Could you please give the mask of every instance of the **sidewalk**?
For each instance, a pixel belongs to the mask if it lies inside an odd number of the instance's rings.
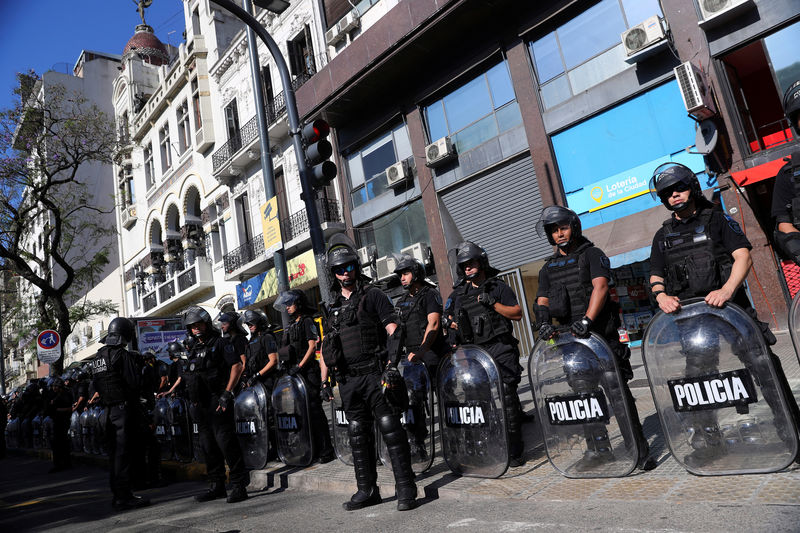
[[[800,505],[800,465],[794,464],[782,472],[762,475],[699,477],[690,474],[674,460],[668,450],[652,400],[639,350],[635,349],[632,355],[634,374],[631,386],[651,449],[651,455],[658,458],[658,467],[650,472],[636,472],[624,478],[578,480],[565,478],[551,466],[546,456],[539,429],[535,423],[524,424],[527,464],[511,469],[500,479],[458,477],[451,473],[441,457],[441,446],[437,439],[435,460],[432,469],[416,478],[420,491],[429,497],[464,501],[500,498],[538,502],[557,501],[590,501],[595,504],[605,501],[683,503],[715,503]],[[251,492],[271,487],[285,487],[349,495],[356,490],[353,469],[338,460],[324,465],[314,465],[307,468],[288,467],[280,463],[270,463],[266,469],[251,472]],[[778,334],[778,343],[773,349],[779,356],[796,398],[800,401],[800,367],[788,334]],[[201,465],[191,464],[165,463],[164,467],[178,479],[201,479],[204,469]],[[377,471],[382,496],[389,497],[394,494],[394,482],[389,466],[380,466]],[[524,411],[531,413],[534,409],[527,377],[527,362],[523,362],[526,372],[519,388]],[[105,457],[89,456],[96,461],[105,461]]]

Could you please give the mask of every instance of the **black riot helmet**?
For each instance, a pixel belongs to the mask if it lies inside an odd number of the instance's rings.
[[[789,120],[792,128],[796,136],[800,136],[800,127],[798,127],[798,119],[800,116],[800,79],[791,84],[784,95],[783,101],[784,111],[786,116]]]
[[[179,341],[173,341],[168,344],[167,349],[168,354],[171,360],[172,359],[180,358],[184,351],[184,347]]]
[[[100,342],[109,346],[126,345],[131,341],[134,335],[134,325],[128,318],[122,317],[117,317],[110,322],[108,327],[107,334]]]
[[[219,314],[216,320],[220,323],[224,323],[229,324],[226,336],[235,333],[241,335],[247,335],[247,332],[244,327],[242,318],[238,313],[231,311],[226,311]]]
[[[356,278],[347,284],[353,284],[361,272],[359,260],[356,251],[355,245],[351,239],[344,233],[339,233],[332,236],[328,243],[326,258],[327,267],[330,272],[335,275],[335,271],[341,267],[345,267],[352,264],[357,273]]]
[[[182,319],[182,324],[184,328],[186,328],[188,334],[192,335],[190,325],[202,322],[206,324],[206,334],[210,333],[214,329],[211,315],[204,308],[197,306],[190,306],[184,313]]]
[[[292,318],[298,315],[312,314],[314,310],[309,303],[304,292],[298,289],[293,289],[291,290],[282,292],[278,297],[273,304],[273,308],[277,311],[281,312],[285,310],[288,311],[288,306],[295,305],[295,312],[291,314]]]
[[[569,224],[572,233],[571,240],[559,246],[564,247],[571,242],[577,241],[582,235],[582,228],[580,219],[576,213],[567,207],[559,206],[548,206],[542,212],[539,220],[536,225],[537,234],[541,237],[546,237],[551,246],[556,244],[552,236],[554,226],[557,226]]]
[[[55,376],[57,377],[52,378],[52,379],[49,384],[49,388],[52,390],[56,387],[61,387],[63,388],[65,386],[64,381],[61,377]]]
[[[263,312],[252,310],[247,310],[244,314],[244,320],[245,324],[250,325],[252,324],[256,326],[257,331],[262,332],[266,330],[269,326],[269,321],[267,317]]]
[[[464,279],[468,279],[465,273],[464,264],[473,259],[478,259],[480,263],[480,267],[487,278],[495,277],[500,271],[490,266],[487,255],[485,250],[476,244],[470,241],[464,241],[448,252],[448,258],[451,264],[455,264],[460,278]]]
[[[668,203],[674,187],[686,187],[691,191],[690,200],[694,199],[696,203],[704,199],[699,181],[694,172],[683,164],[673,162],[669,162],[661,165],[656,168],[650,181],[650,193],[653,199],[660,199],[663,204],[670,210],[675,211],[680,211],[685,208],[686,203],[677,204],[673,206]]]
[[[406,271],[410,271],[412,275],[411,283],[403,286],[407,291],[414,282],[424,283],[425,281],[426,272],[424,264],[418,259],[408,254],[402,254],[400,255],[394,255],[396,266],[394,270],[394,273],[399,276]]]

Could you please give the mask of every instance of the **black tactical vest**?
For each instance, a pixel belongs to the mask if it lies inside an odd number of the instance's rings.
[[[228,375],[224,375],[225,363],[218,345],[222,341],[219,336],[215,335],[204,341],[199,342],[195,345],[189,357],[188,373],[193,374],[192,385],[195,389],[194,393],[202,400],[206,400],[206,394],[210,392],[220,392],[227,384]],[[193,393],[190,389],[190,398],[194,401],[199,401],[192,398]],[[187,383],[187,390],[190,384]]]
[[[709,292],[720,288],[729,277],[733,263],[731,255],[718,243],[713,242],[710,233],[710,221],[714,211],[709,207],[698,212],[695,224],[680,224],[672,217],[663,223],[664,235],[660,244],[665,260],[665,281],[667,294],[677,296],[681,299],[704,296]]]
[[[492,309],[478,302],[477,296],[485,291],[490,293],[499,282],[495,278],[486,279],[478,288],[472,287],[470,282],[466,281],[454,290],[460,297],[460,306],[468,315],[472,328],[474,343],[480,345],[492,342],[512,332],[510,321]]]
[[[550,315],[564,323],[571,319],[577,319],[583,316],[588,308],[592,289],[591,279],[585,255],[586,250],[594,245],[590,242],[585,242],[572,252],[566,255],[560,255],[550,258],[544,266],[547,270],[550,285],[548,293]]]
[[[785,171],[788,172],[793,184],[794,193],[790,207],[792,215],[792,221],[795,226],[800,228],[800,149],[791,153],[791,161],[786,164],[781,170],[781,172]]]
[[[92,373],[96,390],[100,394],[100,398],[103,405],[109,405],[121,403],[127,400],[129,395],[124,381],[120,369],[121,358],[125,356],[126,349],[119,347],[114,347],[106,346],[99,350],[97,356],[91,363]]]
[[[343,354],[347,362],[356,362],[368,360],[378,352],[381,347],[379,329],[381,325],[377,318],[364,311],[364,301],[367,291],[371,289],[372,285],[360,286],[355,290],[348,301],[338,302],[330,310],[329,322],[332,328],[339,333]]]
[[[246,357],[245,370],[247,376],[251,377],[256,375],[260,370],[266,366],[269,360],[269,354],[270,340],[274,342],[274,338],[270,333],[263,332],[252,338],[247,346],[245,351]]]
[[[306,338],[305,327],[305,323],[306,317],[302,317],[299,321],[292,322],[286,329],[286,345],[294,348],[297,357],[301,359],[305,354],[308,349],[308,339]],[[292,363],[296,363],[300,361],[292,361]]]
[[[430,287],[424,286],[413,297],[407,293],[399,300],[396,310],[400,324],[404,331],[405,339],[405,346],[408,353],[416,352],[424,340],[424,336],[428,323],[426,309],[424,309],[425,298],[426,294]]]

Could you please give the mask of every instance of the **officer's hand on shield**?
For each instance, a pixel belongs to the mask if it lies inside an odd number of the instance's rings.
[[[245,384],[246,387],[249,388],[253,387],[259,380],[259,373],[258,375],[257,373],[252,376],[250,376]]]
[[[733,295],[732,291],[727,290],[724,286],[718,290],[712,291],[705,296],[705,301],[709,306],[719,308],[723,307],[727,301],[729,301]]]
[[[295,376],[297,374],[301,371],[301,367],[298,365],[293,365],[292,367],[288,369],[287,373],[291,376]]]
[[[658,304],[660,309],[665,313],[673,313],[678,311],[681,307],[679,298],[675,296],[670,296],[663,292],[656,295],[656,300]]]
[[[408,358],[407,356],[409,362],[414,362],[416,361],[418,357],[416,353],[412,352],[408,354]]]
[[[585,338],[589,336],[590,332],[590,328],[593,322],[591,319],[585,316],[583,318],[577,321],[573,322],[570,328],[574,336],[581,338]]]
[[[334,398],[333,392],[330,383],[326,381],[322,384],[321,389],[320,395],[322,400],[328,402],[332,401]]]
[[[550,340],[554,336],[556,331],[554,326],[550,323],[544,323],[539,326],[538,332],[539,338],[545,340]]]
[[[232,404],[234,399],[234,395],[231,391],[225,390],[220,394],[218,403],[219,403],[217,411],[222,410],[223,412],[227,410]]]

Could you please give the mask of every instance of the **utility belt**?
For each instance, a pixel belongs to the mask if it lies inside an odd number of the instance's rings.
[[[370,360],[354,363],[347,363],[344,369],[339,369],[339,375],[343,375],[349,377],[356,377],[376,373],[380,373],[382,369],[377,359]]]

